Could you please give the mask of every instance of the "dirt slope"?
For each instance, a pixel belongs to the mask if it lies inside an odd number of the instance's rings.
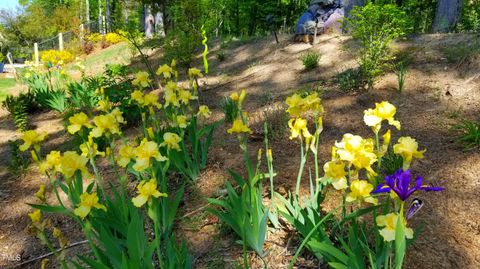
[[[324,131],[322,135],[321,163],[329,158],[331,146],[346,132],[367,136],[371,131],[362,123],[363,111],[381,100],[388,100],[397,106],[402,128],[391,140],[395,141],[400,135],[409,135],[417,139],[421,148],[428,148],[424,159],[413,165],[414,173],[421,175],[429,182],[447,188],[443,193],[421,194],[426,206],[412,220],[412,225],[425,225],[424,230],[408,254],[406,268],[425,269],[461,268],[470,269],[480,268],[480,181],[478,175],[480,168],[480,151],[463,152],[461,147],[453,143],[454,135],[448,130],[457,120],[450,117],[456,115],[474,119],[480,114],[480,70],[475,59],[460,65],[446,61],[442,48],[461,42],[471,42],[474,36],[452,35],[427,35],[396,44],[397,48],[412,51],[414,60],[408,72],[405,90],[401,95],[396,90],[396,77],[388,73],[378,81],[374,90],[369,92],[345,93],[337,89],[330,79],[340,71],[356,65],[353,55],[347,48],[353,46],[347,37],[326,35],[321,37],[317,45],[291,44],[286,36],[281,37],[281,43],[277,45],[271,37],[228,48],[213,47],[210,59],[211,74],[202,81],[202,100],[213,109],[215,118],[221,118],[219,101],[233,91],[245,88],[249,92],[246,107],[253,119],[255,130],[261,130],[264,109],[281,104],[288,95],[299,89],[322,89],[326,113]],[[36,239],[25,233],[29,208],[25,203],[33,201],[32,195],[43,180],[33,167],[25,176],[13,178],[4,171],[0,183],[0,254],[21,255],[22,262],[47,252]],[[194,254],[197,268],[231,268],[233,262],[241,257],[241,249],[235,245],[231,232],[225,233],[215,219],[201,210],[180,219],[180,232],[187,239]],[[242,170],[240,151],[233,138],[225,135],[226,126],[222,126],[216,133],[208,168],[202,175],[195,189],[187,192],[185,207],[180,215],[188,213],[205,203],[204,198],[218,194],[227,176],[226,169]],[[279,174],[276,178],[276,190],[283,193],[294,185],[298,159],[297,145],[286,136],[273,142],[274,165]],[[285,268],[295,250],[295,237],[285,231],[277,231],[270,234],[265,247],[271,251],[266,259],[270,268]],[[51,113],[34,117],[35,124],[50,133],[53,138],[50,144],[63,144],[65,135],[57,116]],[[305,50],[316,50],[322,54],[319,68],[305,73],[298,58]],[[6,141],[14,136],[13,127],[4,112],[0,119],[0,150],[6,157],[8,150]],[[60,218],[57,224],[73,235],[72,242],[82,240],[73,224]],[[306,254],[300,261],[301,268],[317,268],[316,263]],[[214,54],[221,49],[225,52],[226,60],[220,63]],[[251,254],[252,268],[260,268],[261,262]],[[8,260],[0,259],[0,268],[15,264]],[[254,140],[251,144],[252,152],[263,144]],[[80,248],[71,248],[71,254],[77,253]],[[3,169],[8,162],[4,159],[1,163]],[[38,263],[31,263],[32,268],[38,268]]]

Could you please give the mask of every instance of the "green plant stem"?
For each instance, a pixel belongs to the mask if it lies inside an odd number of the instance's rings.
[[[159,232],[158,216],[155,216],[154,227],[155,242],[157,255],[158,260],[160,268],[164,268],[162,257],[161,249],[160,245],[161,241],[161,235]],[[156,213],[156,210],[155,211]]]
[[[301,139],[301,161],[299,170],[297,176],[297,180],[296,184],[295,195],[298,202],[298,200],[299,192],[301,180],[304,168],[308,154],[308,150],[304,153],[303,141]]]
[[[86,229],[85,225],[82,220],[79,220],[79,221],[85,234],[90,248],[93,252],[96,258],[100,261],[102,260],[99,253],[98,252],[96,247],[93,243],[93,239],[92,234],[90,228]]]
[[[64,260],[60,258],[60,256],[57,251],[53,246],[48,239],[47,235],[46,235],[45,231],[41,231],[42,236],[47,247],[53,254],[56,258],[61,264],[64,269],[68,269],[67,265],[66,265]]]

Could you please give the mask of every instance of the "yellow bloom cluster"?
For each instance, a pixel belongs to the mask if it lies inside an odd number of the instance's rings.
[[[61,51],[53,50],[48,50],[40,53],[40,57],[42,62],[46,64],[50,64],[53,66],[61,65],[72,62],[75,58],[72,53],[69,52],[65,50]]]
[[[155,95],[157,94],[151,92],[144,95],[141,91],[137,90],[131,94],[131,99],[136,102],[139,106],[144,107],[156,107],[156,108],[161,110],[162,106],[158,101],[158,95]]]
[[[124,37],[117,33],[107,33],[105,36],[105,42],[112,45],[115,44],[125,41],[127,40]]]
[[[286,99],[286,103],[288,106],[287,112],[292,116],[297,117],[301,117],[308,113],[320,114],[324,112],[323,107],[321,103],[321,99],[319,98],[317,93],[312,93],[303,98],[298,94],[294,94]]]
[[[103,37],[101,34],[97,33],[91,33],[91,34],[86,37],[86,38],[88,41],[96,43],[102,41]]]
[[[53,172],[59,172],[65,176],[65,178],[69,179],[74,176],[77,171],[80,171],[84,177],[88,178],[90,175],[86,166],[88,159],[84,156],[80,155],[73,151],[66,151],[63,155],[58,151],[51,151],[46,157],[44,161],[39,164],[39,170],[44,173]]]
[[[151,81],[150,81],[149,77],[149,73],[144,71],[142,71],[137,73],[136,72],[135,78],[132,82],[132,84],[141,88],[145,88],[149,87]]]
[[[179,88],[177,84],[171,81],[167,83],[164,95],[165,105],[165,107],[172,106],[176,107],[180,107],[180,103],[187,106],[191,100],[195,100],[199,98],[190,91],[191,90],[183,89]]]

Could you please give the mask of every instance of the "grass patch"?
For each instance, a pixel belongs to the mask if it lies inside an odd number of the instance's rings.
[[[457,45],[453,45],[443,48],[443,52],[447,60],[451,63],[456,63],[460,64],[470,57],[480,54],[480,42],[476,41],[475,42],[468,44],[464,44],[462,43]]]
[[[127,64],[131,57],[131,51],[129,47],[127,42],[123,42],[118,44],[111,46],[98,52],[93,53],[87,56],[84,63],[87,72],[96,73],[100,70],[102,70],[106,64],[115,64],[113,63],[122,64]]]
[[[0,102],[4,101],[6,97],[10,92],[11,88],[13,88],[16,84],[16,80],[13,78],[0,78]]]
[[[304,66],[304,69],[308,71],[318,67],[321,55],[317,52],[311,51],[306,53],[305,53],[300,56],[300,60],[301,60]]]

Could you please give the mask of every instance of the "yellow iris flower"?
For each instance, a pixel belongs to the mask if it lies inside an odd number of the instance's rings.
[[[190,100],[194,100],[198,98],[197,96],[192,95],[192,93],[188,90],[184,90],[182,89],[178,91],[178,98],[184,105],[188,105]]]
[[[47,136],[47,132],[40,132],[40,133],[33,130],[31,130],[23,132],[21,138],[24,142],[19,148],[21,151],[25,151],[29,149],[32,145],[36,150],[40,150],[38,144],[43,141],[44,141]]]
[[[162,105],[158,103],[158,97],[156,94],[152,93],[147,93],[143,98],[143,105],[145,106],[156,107],[157,109],[161,109]]]
[[[32,223],[36,224],[34,223],[40,223],[40,222],[42,218],[42,214],[40,209],[37,209],[33,211],[34,212],[28,214],[28,215],[30,218],[32,222]]]
[[[386,215],[381,215],[376,217],[376,224],[381,227],[385,227],[381,230],[380,229],[380,234],[384,239],[384,241],[389,242],[395,240],[396,227],[398,222],[398,214],[394,213],[390,213]],[[406,238],[410,239],[413,238],[413,230],[410,228],[405,227],[405,234]]]
[[[55,171],[60,171],[61,165],[61,159],[62,157],[60,152],[58,151],[51,151],[46,157],[45,161],[42,162],[39,166],[40,171],[43,173],[44,173],[49,170],[53,169]]]
[[[121,124],[125,124],[126,122],[123,117],[123,112],[121,112],[119,108],[115,108],[110,112],[110,116],[111,115],[115,118],[116,122]]]
[[[106,115],[101,115],[94,117],[93,121],[94,121],[95,126],[90,134],[94,137],[100,137],[104,134],[120,134],[120,129],[119,124],[116,117],[114,115],[110,114],[104,114]]]
[[[197,112],[197,116],[201,116],[205,118],[209,118],[211,114],[211,112],[208,107],[209,106],[203,105],[202,104],[199,108],[199,111]]]
[[[340,190],[345,189],[348,187],[347,183],[345,167],[344,163],[340,160],[335,160],[337,161],[330,161],[325,163],[323,168],[325,173],[323,179],[324,180],[330,180],[332,183],[332,185],[335,189]]]
[[[189,77],[193,79],[194,78],[199,78],[203,77],[203,76],[200,70],[196,68],[190,68],[188,71]]]
[[[347,202],[360,201],[364,201],[368,203],[371,203],[376,205],[378,202],[376,198],[372,197],[370,193],[372,192],[373,188],[374,188],[372,184],[371,184],[365,180],[358,180],[358,179],[352,181],[350,187],[350,193],[346,196],[346,200]]]
[[[86,165],[88,161],[86,157],[79,155],[75,152],[71,151],[66,151],[61,158],[60,163],[61,163],[60,167],[60,171],[66,178],[70,178],[74,175],[76,171],[81,171],[82,175],[88,177],[89,175]]]
[[[176,84],[172,82],[172,83],[167,84],[166,89],[164,94],[165,106],[166,107],[168,107],[170,105],[178,107],[180,106],[179,99],[176,93]]]
[[[80,145],[81,155],[86,157],[88,158],[97,156],[101,156],[104,157],[106,153],[98,150],[98,145],[92,141],[91,142],[89,137],[89,141],[84,143]]]
[[[239,94],[237,92],[233,92],[230,96],[230,100],[231,99],[236,102],[236,100],[237,102],[239,98]]]
[[[166,79],[170,79],[172,75],[173,71],[173,69],[169,66],[166,64],[164,64],[157,69],[156,74],[159,75],[164,75],[162,76]]]
[[[148,72],[140,71],[142,72],[138,72],[135,76],[135,78],[132,82],[133,85],[138,86],[144,88],[148,87],[150,83],[149,75]]]
[[[161,197],[168,197],[168,195],[164,193],[159,192],[157,189],[157,183],[155,179],[150,179],[149,181],[143,180],[137,187],[137,191],[138,195],[136,197],[132,198],[132,203],[137,207],[141,207],[146,203],[151,200],[151,196],[156,198]]]
[[[298,94],[294,94],[286,99],[286,103],[288,106],[287,112],[291,115],[295,117],[300,117],[308,112],[319,113],[323,113],[324,109],[321,103],[321,99],[319,98],[317,93],[313,93],[303,98]]]
[[[135,150],[133,147],[126,145],[124,145],[120,147],[119,152],[119,156],[120,156],[117,160],[117,164],[122,167],[125,168],[131,161],[131,160],[135,159],[136,155],[135,154]]]
[[[244,124],[242,119],[240,118],[238,118],[234,120],[234,121],[231,128],[227,130],[227,133],[231,134],[234,133],[239,133],[237,134],[244,133],[252,133],[251,129],[245,124]]]
[[[92,208],[100,209],[106,211],[107,211],[107,208],[103,205],[99,203],[99,199],[96,192],[91,194],[87,192],[80,194],[80,198],[81,202],[75,210],[74,208],[74,214],[78,216],[83,219],[90,213]]]
[[[407,136],[408,137],[400,137],[398,141],[398,143],[393,146],[394,153],[399,155],[402,156],[403,160],[403,169],[406,170],[410,167],[411,162],[413,158],[414,157],[419,159],[423,158],[423,153],[427,150],[425,149],[421,151],[418,150],[418,144],[415,139],[412,138]]]
[[[346,161],[354,165],[357,170],[365,169],[372,175],[376,175],[375,171],[371,167],[377,160],[377,156],[374,152],[374,144],[373,140],[369,139],[364,139],[357,135],[353,135],[348,133],[343,135],[342,142],[335,142],[336,149],[336,153],[342,161]]]
[[[110,107],[110,103],[106,100],[99,100],[98,103],[98,110],[105,112],[107,112],[108,111]]]
[[[67,129],[70,134],[74,134],[81,130],[82,127],[91,128],[92,128],[92,126],[89,122],[88,116],[85,113],[81,112],[76,114],[69,118],[70,125],[66,127],[68,128]]]
[[[188,121],[186,116],[184,115],[179,115],[175,117],[175,126],[177,126],[183,129],[187,127],[188,125]]]
[[[151,158],[153,158],[157,160],[158,161],[165,161],[168,159],[160,154],[158,144],[152,141],[148,141],[147,139],[143,139],[140,145],[136,148],[135,149],[136,162],[133,166],[134,169],[139,172],[143,171],[148,168],[151,164]]]
[[[135,90],[131,95],[131,99],[136,102],[140,105],[142,105],[144,101],[144,95],[141,91],[137,90]]]
[[[174,133],[167,132],[163,135],[164,141],[159,145],[161,146],[165,146],[169,149],[174,149],[178,151],[181,151],[179,143],[181,140],[181,139],[178,135]]]
[[[39,200],[44,201],[45,201],[45,186],[44,184],[40,184],[39,189],[35,194],[35,198],[36,196]]]
[[[297,118],[295,119],[291,119],[288,121],[288,125],[290,128],[291,134],[290,139],[293,139],[298,137],[302,138],[309,138],[313,136],[309,133],[307,126],[307,120],[301,118]]]
[[[376,103],[374,109],[369,109],[364,111],[364,121],[366,125],[371,127],[375,133],[378,133],[381,127],[382,121],[387,120],[390,125],[395,126],[400,131],[401,126],[399,121],[395,120],[394,117],[396,113],[396,107],[387,101],[384,101],[380,103]]]

